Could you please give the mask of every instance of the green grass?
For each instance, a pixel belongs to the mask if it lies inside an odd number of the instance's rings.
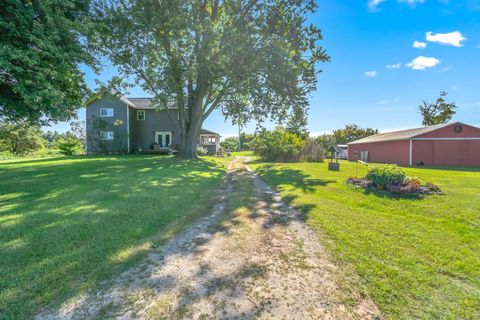
[[[80,157],[9,161],[0,162],[0,319],[25,319],[47,306],[59,303],[85,290],[99,285],[100,281],[107,279],[143,257],[153,245],[161,244],[193,220],[206,213],[214,201],[215,191],[222,181],[224,170],[223,159],[205,158],[201,160],[181,160],[166,156],[128,156]]]
[[[327,171],[327,163],[304,163],[278,164],[258,163],[252,165],[267,182],[278,189],[284,198],[305,212],[307,221],[315,228],[339,263],[352,267],[360,276],[360,286],[366,288],[387,318],[398,319],[480,319],[480,168],[438,169],[423,169],[405,168],[407,174],[437,184],[446,194],[421,198],[389,196],[385,193],[367,192],[344,183],[347,178],[355,175],[355,163],[341,162],[341,172]],[[366,170],[359,164],[358,176],[362,176]]]

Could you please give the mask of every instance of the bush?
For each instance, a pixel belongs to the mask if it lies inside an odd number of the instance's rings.
[[[205,148],[198,146],[197,149],[197,155],[200,156],[204,156],[208,155],[208,150]]]
[[[402,184],[406,179],[406,174],[401,168],[396,165],[375,165],[377,166],[370,167],[367,172],[365,178],[373,183],[376,187],[381,189],[387,186]]]
[[[81,140],[76,137],[72,135],[67,135],[66,137],[62,137],[58,139],[57,146],[60,151],[61,154],[69,156],[81,153],[83,153],[83,144]]]
[[[228,137],[221,142],[220,144],[223,149],[230,151],[237,151],[239,146],[239,141],[238,137],[231,136],[233,137]]]
[[[325,151],[320,143],[315,140],[311,139],[306,139],[304,147],[302,153],[302,157],[305,161],[316,162],[323,162],[325,155]]]
[[[283,162],[298,161],[301,156],[302,150],[304,146],[304,141],[296,135],[288,132],[281,128],[270,131],[264,130],[257,134],[255,138],[251,143],[251,147],[256,155],[266,161],[278,161]]]

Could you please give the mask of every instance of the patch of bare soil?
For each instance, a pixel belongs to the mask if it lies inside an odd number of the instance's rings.
[[[347,285],[344,278],[339,277],[339,269],[319,242],[317,234],[303,221],[301,215],[284,204],[279,196],[245,165],[242,158],[236,158],[229,167],[218,202],[210,214],[164,246],[151,252],[145,260],[136,267],[128,270],[98,290],[67,302],[55,310],[47,310],[38,315],[37,319],[214,319],[381,319],[380,313],[372,301]]]

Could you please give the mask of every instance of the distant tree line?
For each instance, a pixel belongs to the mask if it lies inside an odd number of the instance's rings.
[[[56,131],[49,131],[43,132],[39,125],[30,123],[26,121],[6,121],[0,121],[0,152],[3,157],[13,156],[52,155],[58,154],[69,155],[81,154],[85,153],[85,123],[81,121],[74,121],[70,123],[70,130],[64,133]]]

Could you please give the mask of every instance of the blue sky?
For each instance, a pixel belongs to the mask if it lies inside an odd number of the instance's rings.
[[[372,127],[384,131],[421,126],[421,118],[415,108],[425,99],[433,102],[442,90],[449,92],[448,100],[455,101],[459,108],[453,120],[460,121],[480,126],[480,0],[356,0],[344,1],[318,0],[319,10],[309,19],[321,28],[324,38],[323,44],[331,58],[331,62],[318,65],[324,71],[318,75],[318,90],[311,96],[308,128],[314,134],[327,132],[353,122],[363,127]],[[206,120],[204,127],[219,132],[224,136],[236,134],[237,129],[219,113],[214,113]],[[108,80],[115,72],[115,68],[107,65],[100,75],[96,75],[90,70],[83,68],[89,86],[95,89],[95,79]],[[140,87],[130,90],[130,96],[146,96]],[[69,127],[65,124],[59,123],[51,128],[63,131]],[[245,131],[253,132],[256,126],[250,123]],[[79,118],[84,121],[85,111],[79,110]]]

